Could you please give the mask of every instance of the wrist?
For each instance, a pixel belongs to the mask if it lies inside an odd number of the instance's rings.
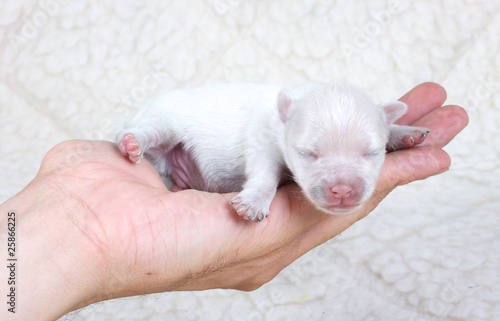
[[[95,254],[89,251],[88,240],[81,237],[85,230],[78,230],[77,226],[66,213],[71,213],[77,221],[82,218],[77,216],[82,214],[76,203],[69,207],[61,208],[57,193],[46,185],[33,182],[23,191],[0,206],[0,244],[2,264],[12,267],[0,269],[1,290],[6,288],[7,293],[0,293],[1,296],[10,295],[8,304],[0,304],[0,320],[53,320],[77,308],[99,301],[99,279],[97,271],[99,261]]]

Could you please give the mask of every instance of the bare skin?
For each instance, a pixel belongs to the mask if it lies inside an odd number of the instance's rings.
[[[35,179],[17,195],[0,206],[0,226],[7,226],[7,213],[16,212],[16,235],[19,245],[16,254],[19,260],[16,272],[16,314],[8,313],[6,304],[0,311],[0,320],[52,320],[78,308],[103,300],[134,295],[171,291],[229,288],[247,291],[253,290],[270,281],[285,267],[311,249],[332,238],[371,212],[395,187],[442,173],[450,167],[450,158],[442,148],[467,125],[468,117],[464,110],[457,106],[441,107],[446,98],[446,92],[438,84],[426,83],[416,87],[400,99],[409,105],[409,112],[397,123],[430,128],[431,133],[422,144],[412,149],[394,152],[387,155],[374,195],[364,208],[348,216],[332,216],[320,212],[303,198],[297,197],[300,192],[296,184],[288,184],[279,189],[271,205],[272,216],[258,224],[241,220],[230,206],[229,201],[235,194],[215,194],[191,190],[173,193],[168,191],[152,165],[146,161],[134,165],[124,157],[113,143],[101,141],[70,141],[57,145],[47,154]],[[6,228],[1,228],[0,244],[7,244]],[[8,279],[8,270],[0,268],[0,280]]]

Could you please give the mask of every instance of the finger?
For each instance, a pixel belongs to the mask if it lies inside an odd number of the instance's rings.
[[[399,119],[396,123],[402,125],[408,125],[435,109],[441,107],[447,96],[446,92],[443,87],[435,83],[428,82],[418,85],[398,100],[405,102],[408,106],[408,112]]]
[[[420,146],[432,146],[441,148],[448,144],[459,132],[465,128],[468,123],[469,118],[465,110],[461,107],[451,105],[453,106],[447,106],[434,110],[411,124],[413,126],[425,127],[430,129],[430,133],[425,140]]]
[[[451,160],[448,154],[443,150],[439,148],[428,146],[426,147],[422,146],[417,148],[402,150],[387,154],[386,159],[382,168],[376,192],[387,191],[387,193],[397,186],[404,185],[416,180],[421,180],[443,172],[447,170],[451,164]]]

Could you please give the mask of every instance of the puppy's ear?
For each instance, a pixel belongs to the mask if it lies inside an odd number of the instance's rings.
[[[389,125],[393,124],[394,122],[406,113],[408,108],[406,104],[402,102],[398,101],[393,101],[395,102],[390,102],[384,103],[379,105],[379,107],[383,109],[385,116],[386,124]]]
[[[277,106],[279,113],[280,118],[283,123],[285,123],[289,120],[290,112],[290,107],[292,103],[292,99],[291,95],[288,90],[284,89],[279,92],[277,100]]]

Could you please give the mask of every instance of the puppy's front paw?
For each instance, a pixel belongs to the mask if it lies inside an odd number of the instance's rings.
[[[242,191],[231,200],[230,203],[235,210],[238,215],[243,218],[247,220],[255,221],[259,222],[268,217],[269,211],[269,205],[270,201],[268,202],[260,195],[254,195],[252,198],[252,195],[245,195],[245,191]]]
[[[416,127],[413,132],[409,133],[405,138],[406,139],[405,144],[405,148],[410,148],[414,147],[414,146],[422,143],[430,132],[430,130],[426,128]]]
[[[391,131],[389,141],[387,145],[387,149],[389,152],[397,150],[406,149],[414,147],[417,145],[422,143],[430,132],[429,129],[421,127],[401,126],[394,126]]]
[[[143,154],[139,143],[135,137],[131,134],[126,134],[123,138],[119,144],[119,147],[121,152],[124,156],[128,156],[129,159],[134,163],[139,163],[143,158]]]

